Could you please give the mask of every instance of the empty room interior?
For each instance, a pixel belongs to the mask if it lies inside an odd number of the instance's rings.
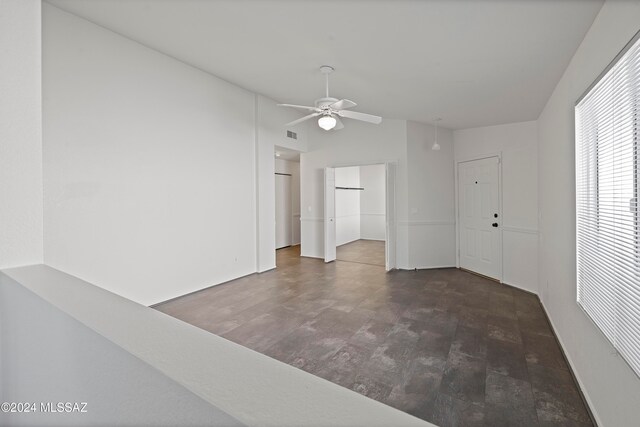
[[[640,417],[640,220],[637,204],[640,185],[640,0],[289,1],[285,0],[1,0],[0,11],[0,425],[332,426],[636,426]]]

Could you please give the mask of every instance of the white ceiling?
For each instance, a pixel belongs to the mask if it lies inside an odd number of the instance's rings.
[[[426,122],[442,116],[441,126],[456,129],[536,119],[600,8],[603,0],[450,0],[428,1],[384,0],[373,1],[301,0],[48,0],[48,2],[247,89],[282,102],[309,105],[324,94],[324,81],[317,68],[325,63],[337,68],[331,77],[331,95],[337,98],[348,98],[360,104],[354,110],[395,118]]]

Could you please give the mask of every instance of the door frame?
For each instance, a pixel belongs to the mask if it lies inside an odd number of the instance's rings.
[[[393,245],[395,249],[395,264],[392,269],[397,269],[397,222],[397,194],[395,195],[392,206],[389,206],[390,201],[389,201],[387,185],[387,174],[388,164],[392,164],[395,165],[395,180],[396,184],[395,193],[397,193],[397,174],[398,161],[375,161],[373,162],[364,162],[330,165],[332,166],[326,166],[322,169],[323,171],[327,168],[331,168],[335,170],[337,168],[362,166],[381,165],[385,165],[385,269],[387,265],[388,267],[389,259],[387,248],[389,245],[389,235],[391,234],[395,237],[395,241]],[[396,213],[396,217],[393,226],[395,232],[390,234],[386,225],[387,221],[386,214],[390,208]],[[326,244],[326,230],[323,234],[323,248]],[[326,193],[325,183],[326,181],[323,173],[323,185],[324,193]],[[325,218],[323,218],[323,229],[326,218],[326,207],[325,209]],[[335,203],[334,205],[334,219],[335,217]],[[326,247],[324,251],[326,257]],[[335,241],[335,235],[333,240]]]
[[[275,231],[276,229],[275,238],[275,242],[276,250],[283,248],[292,246],[293,234],[293,218],[292,177],[292,173],[280,172],[274,172],[275,194],[275,200],[276,204],[275,208],[276,214]],[[289,215],[287,220],[289,227],[288,227],[289,240],[287,245],[278,247],[278,235],[277,231],[278,217],[277,212],[278,214],[277,192],[278,194],[277,185],[278,176],[282,176],[288,184],[288,189],[289,189],[287,197],[289,206],[289,210],[291,211],[291,215]]]
[[[387,272],[398,268],[397,263],[397,209],[397,163],[393,162],[386,162],[385,164],[385,269]]]
[[[459,189],[459,164],[473,161],[486,159],[494,157],[498,157],[498,211],[500,222],[499,233],[499,239],[500,251],[499,258],[500,262],[499,275],[499,282],[504,284],[504,240],[503,227],[504,229],[503,206],[502,161],[502,151],[490,152],[480,155],[457,158],[455,160],[455,217],[456,243],[456,267],[460,269],[460,226]]]
[[[326,263],[335,261],[337,258],[336,231],[335,198],[335,167],[325,167],[323,176],[324,200],[323,236],[324,236],[323,246],[324,252],[324,262]],[[331,200],[334,209],[328,208],[328,200]],[[333,188],[327,186],[328,182],[332,182]],[[328,245],[329,241],[333,242],[333,245]]]

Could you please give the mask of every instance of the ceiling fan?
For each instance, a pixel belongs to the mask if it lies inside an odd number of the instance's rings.
[[[356,106],[355,102],[345,99],[339,100],[329,96],[329,74],[335,69],[327,65],[320,67],[320,72],[325,75],[326,81],[326,92],[324,98],[320,98],[315,101],[315,107],[286,104],[278,104],[278,106],[288,107],[311,112],[310,114],[286,124],[285,126],[292,126],[309,119],[318,117],[318,125],[323,129],[327,131],[332,130],[338,130],[344,127],[340,118],[348,118],[378,124],[382,121],[382,117],[347,110]]]

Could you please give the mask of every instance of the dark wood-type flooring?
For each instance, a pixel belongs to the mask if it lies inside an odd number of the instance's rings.
[[[277,251],[277,270],[250,276],[179,298],[157,306],[158,310],[291,365],[441,426],[590,426],[589,416],[536,296],[456,269],[384,272],[384,267],[341,261],[325,264],[322,260],[299,257],[299,246]]]
[[[340,246],[336,247],[336,260],[362,263],[385,267],[385,241],[365,240],[357,240]]]

